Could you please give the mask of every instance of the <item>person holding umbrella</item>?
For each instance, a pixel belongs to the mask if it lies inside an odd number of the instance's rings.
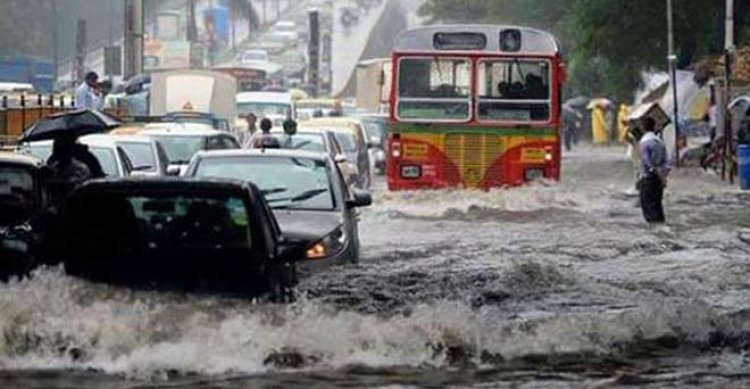
[[[76,139],[81,136],[89,134],[104,132],[119,125],[117,121],[105,114],[92,109],[84,109],[75,111],[52,115],[37,121],[25,132],[21,140],[21,143],[45,140],[53,140],[53,152],[48,161],[49,181],[50,191],[53,197],[53,205],[59,204],[70,192],[87,180],[101,175],[99,163],[91,163],[90,159],[94,157],[89,152],[76,145]]]

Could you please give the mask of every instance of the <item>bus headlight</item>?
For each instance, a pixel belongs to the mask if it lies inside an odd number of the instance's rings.
[[[320,259],[334,255],[344,249],[346,245],[346,235],[344,232],[342,227],[338,227],[331,233],[322,239],[316,242],[307,249],[306,254],[306,259]]]

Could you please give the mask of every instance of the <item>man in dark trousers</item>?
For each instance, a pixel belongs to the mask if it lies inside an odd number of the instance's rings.
[[[639,183],[640,200],[643,213],[645,219],[649,224],[661,223],[665,223],[665,218],[663,206],[663,195],[669,169],[667,161],[667,151],[663,142],[656,133],[655,122],[652,118],[648,117],[642,120],[643,130],[643,135],[639,143],[639,148],[641,156],[641,177]]]

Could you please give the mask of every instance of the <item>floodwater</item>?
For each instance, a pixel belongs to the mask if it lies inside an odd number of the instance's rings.
[[[677,387],[750,387],[750,236],[750,195],[724,185],[712,174],[697,170],[677,171],[672,177],[666,200],[669,224],[651,228],[642,221],[633,188],[631,165],[619,148],[578,149],[565,156],[563,182],[493,192],[453,191],[397,193],[375,190],[376,205],[362,213],[361,233],[363,257],[361,265],[333,268],[302,281],[300,301],[290,306],[271,306],[230,298],[135,291],[87,282],[63,275],[59,269],[43,269],[31,280],[0,285],[0,387],[73,388],[415,387],[548,388],[632,386],[656,388]]]

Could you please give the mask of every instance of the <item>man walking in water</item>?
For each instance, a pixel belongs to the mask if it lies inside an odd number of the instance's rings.
[[[661,223],[665,223],[665,218],[663,206],[663,195],[669,171],[667,164],[667,153],[666,148],[663,142],[656,133],[655,122],[652,118],[646,117],[642,123],[644,133],[639,143],[639,147],[641,158],[641,175],[639,183],[640,201],[645,220],[650,224]]]

